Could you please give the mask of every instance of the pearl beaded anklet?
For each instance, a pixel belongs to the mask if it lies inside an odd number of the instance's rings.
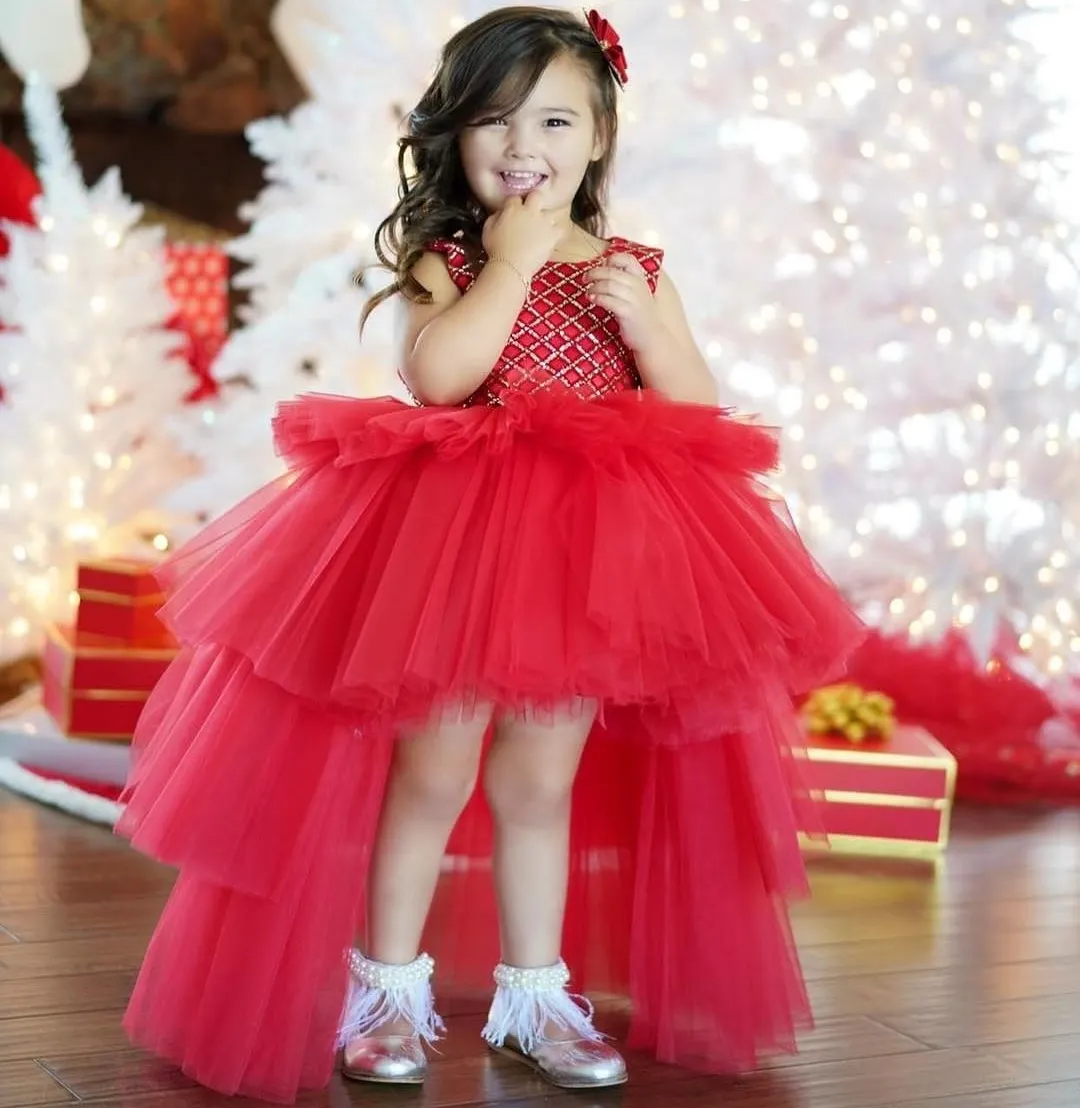
[[[429,1042],[440,1038],[446,1027],[436,1012],[430,982],[436,963],[425,953],[405,965],[391,965],[367,959],[358,950],[350,950],[347,959],[350,981],[344,1009],[339,1026],[338,1045],[343,1046],[351,1039],[376,1033],[381,1026],[396,1021],[403,1021],[410,1025],[414,1034]]]
[[[502,1047],[509,1037],[527,1053],[547,1043],[549,1025],[568,1032],[576,1039],[599,1041],[605,1038],[592,1025],[593,1006],[586,998],[573,996],[566,991],[571,975],[563,960],[552,965],[538,968],[516,967],[501,963],[495,968],[494,977],[497,988],[483,1033],[483,1038],[493,1046]]]
[[[358,950],[352,949],[348,955],[348,967],[353,977],[361,983],[371,988],[382,989],[392,988],[416,982],[430,980],[434,970],[434,959],[427,954],[422,953],[410,963],[400,965],[380,963],[366,958]]]
[[[500,963],[496,966],[493,974],[496,985],[501,988],[535,991],[564,988],[569,984],[571,977],[569,970],[564,961],[560,961],[550,966],[535,968],[522,968]]]

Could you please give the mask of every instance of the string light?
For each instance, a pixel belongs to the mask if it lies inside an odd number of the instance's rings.
[[[164,294],[166,269],[158,231],[136,226],[142,212],[114,186],[87,189],[72,159],[55,91],[40,83],[26,87],[27,115],[44,189],[37,226],[10,228],[10,251],[0,264],[5,330],[0,331],[0,381],[11,389],[0,409],[0,535],[0,664],[40,647],[43,624],[49,620],[70,621],[74,610],[75,563],[86,556],[114,553],[151,555],[154,547],[135,528],[138,517],[177,482],[177,451],[164,430],[167,420],[178,417],[191,380],[185,363],[171,354],[178,340],[168,326],[175,310]]]

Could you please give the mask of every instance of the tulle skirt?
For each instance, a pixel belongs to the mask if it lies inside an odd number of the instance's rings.
[[[797,833],[817,829],[812,802],[802,787],[791,696],[835,675],[862,631],[757,476],[775,466],[777,444],[769,431],[708,408],[674,404],[645,391],[590,404],[568,396],[519,396],[500,408],[442,409],[311,394],[280,406],[273,431],[289,472],[215,523],[165,564],[165,618],[185,647],[142,713],[121,831],[141,850],[180,869],[176,886],[151,942],[125,1021],[131,1037],[210,1087],[284,1102],[329,1080],[346,984],[345,952],[364,922],[366,872],[396,736],[446,707],[544,715],[585,699],[600,705],[574,790],[564,951],[579,990],[631,998],[631,1043],[669,1061],[718,1072],[750,1069],[764,1051],[789,1050],[809,1012],[785,904],[806,891]],[[438,962],[437,993],[482,995],[499,954],[490,869],[491,819],[478,793],[456,828],[425,942]]]

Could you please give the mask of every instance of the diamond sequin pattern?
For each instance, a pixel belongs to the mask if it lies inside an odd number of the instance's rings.
[[[586,274],[601,261],[600,257],[581,262],[549,262],[533,277],[529,297],[496,366],[480,388],[466,402],[466,406],[500,404],[507,393],[552,390],[569,390],[585,400],[594,400],[621,391],[641,387],[632,354],[622,341],[614,316],[587,300]],[[651,289],[655,290],[663,252],[623,239],[612,239],[603,257],[615,251],[632,254],[646,270]],[[438,240],[431,247],[445,254],[452,279],[465,292],[475,278],[463,248],[451,240]]]

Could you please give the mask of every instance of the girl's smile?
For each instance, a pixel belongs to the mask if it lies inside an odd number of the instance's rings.
[[[526,100],[512,112],[480,119],[468,126],[460,135],[460,157],[465,176],[475,198],[488,213],[500,209],[508,196],[521,196],[543,188],[545,211],[569,211],[590,163],[603,153],[604,146],[596,124],[593,103],[595,92],[589,76],[573,58],[563,55],[550,62]]]

